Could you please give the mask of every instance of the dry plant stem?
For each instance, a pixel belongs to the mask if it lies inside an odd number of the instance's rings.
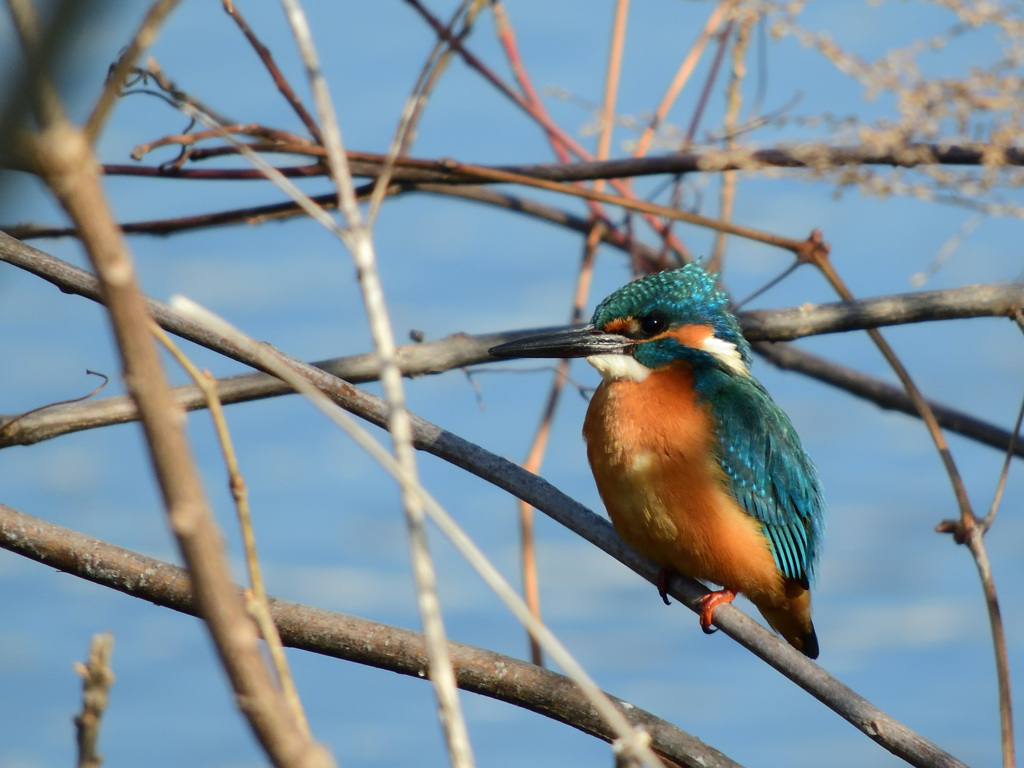
[[[406,0],[427,22],[441,38],[449,42],[452,49],[459,53],[465,62],[474,69],[538,123],[550,137],[554,137],[565,148],[584,160],[590,160],[591,156],[581,145],[554,123],[550,119],[543,109],[539,110],[526,99],[517,94],[488,68],[459,41],[451,37],[436,18],[417,0]],[[667,232],[667,225],[662,224],[655,215],[645,212],[643,217],[653,229],[660,234]],[[681,260],[686,260],[687,254],[686,248],[673,237],[669,241]],[[632,193],[623,181],[612,181],[613,186],[625,196],[630,197]]]
[[[638,140],[632,156],[641,157],[646,154],[657,131],[692,74],[712,35],[717,32],[727,9],[734,4],[735,0],[721,0],[709,16],[700,34],[682,61],[672,81],[655,110],[654,114]]]
[[[131,41],[121,54],[109,74],[99,98],[82,129],[91,145],[95,143],[114,105],[121,94],[121,90],[136,61],[142,53],[152,45],[156,38],[161,25],[181,0],[157,0],[151,6]]]
[[[182,427],[181,410],[170,396],[158,358],[146,326],[147,315],[129,256],[105,205],[99,173],[84,135],[65,124],[48,127],[39,137],[35,159],[41,175],[75,223],[98,277],[103,300],[108,308],[122,358],[125,381],[138,406],[165,506],[184,558],[194,576],[201,609],[243,711],[275,766],[331,766],[333,761],[324,749],[304,736],[293,721],[260,656],[254,628],[238,600],[223,557],[221,539],[214,525]]]
[[[1015,768],[1016,763],[1015,754],[1012,697],[1008,653],[1005,636],[1005,631],[990,563],[984,544],[984,528],[977,521],[970,529],[965,543],[973,555],[982,585],[988,611],[993,642],[999,692],[1002,757],[1003,768]]]
[[[532,614],[540,621],[540,601],[536,565],[536,555],[533,537],[533,508],[523,500],[518,500],[521,534],[521,564],[524,594]],[[552,420],[568,375],[569,359],[561,359],[558,365],[538,427],[523,467],[534,474],[539,474],[548,442]],[[589,294],[599,237],[595,236],[599,228],[594,225],[584,245],[584,252],[578,277],[570,319],[570,323],[579,323]],[[536,639],[530,636],[531,658],[536,665],[542,664],[541,652]]]
[[[993,523],[1002,498],[1011,462],[1018,443],[1021,426],[1024,421],[1024,400],[1023,398],[1012,433],[1010,443],[1007,448],[1005,457],[993,501],[986,516],[981,522],[983,532],[987,532]]]
[[[752,13],[746,13],[741,18],[733,47],[731,75],[726,94],[727,106],[723,124],[726,134],[725,151],[734,151],[737,146],[736,132],[742,104],[742,84],[746,75],[745,57],[749,44],[751,30],[758,17]],[[735,171],[724,171],[721,179],[719,220],[731,221],[737,188],[737,175]],[[720,231],[716,236],[708,264],[709,272],[721,273],[728,235]]]
[[[443,164],[456,173],[465,173],[467,177],[505,183],[511,183],[558,192],[590,200],[607,203],[654,216],[682,221],[788,250],[799,256],[806,247],[806,242],[767,233],[756,229],[718,220],[668,206],[660,205],[633,198],[574,187],[564,183],[548,181],[505,171],[450,161]]]
[[[418,603],[431,655],[429,672],[438,700],[440,718],[452,764],[457,768],[472,768],[474,761],[467,731],[457,694],[436,587],[436,580],[424,528],[424,512],[420,496],[416,492],[418,481],[410,420],[406,408],[392,330],[376,265],[370,230],[364,222],[358,206],[338,123],[307,20],[298,0],[281,0],[306,69],[322,129],[328,164],[338,195],[338,205],[347,225],[343,239],[351,253],[358,272],[372,337],[381,361],[381,380],[388,404],[388,428],[391,433],[395,457],[401,469],[398,479],[406,515],[410,549]]]
[[[514,32],[503,4],[495,1],[491,7],[497,35],[516,80],[530,109],[544,119],[542,124],[552,122],[542,101],[537,93],[527,72],[520,55]],[[623,236],[610,224],[602,206],[597,202],[587,200],[586,204],[590,212],[590,219],[580,231],[585,232],[588,238],[593,228],[593,222],[599,220],[603,223],[602,231],[616,238],[628,252],[632,250],[631,246],[640,247],[638,243],[631,243],[631,239]],[[556,133],[545,129],[545,133],[552,148],[560,163],[568,163],[571,158],[569,150]],[[657,255],[652,253],[643,260],[653,269]]]
[[[254,628],[236,596],[223,555],[221,541],[205,498],[183,429],[182,412],[169,393],[156,350],[147,329],[148,316],[129,255],[106,202],[99,169],[85,134],[68,123],[51,87],[43,88],[44,98],[39,104],[40,133],[25,140],[26,156],[75,225],[97,277],[100,293],[109,315],[122,362],[124,382],[137,405],[154,469],[171,527],[195,583],[199,605],[241,709],[273,763],[284,768],[327,768],[334,764],[329,754],[297,729],[260,656]],[[11,4],[26,51],[33,52],[36,44],[29,5],[20,2]]]
[[[0,504],[0,547],[69,574],[167,608],[192,615],[196,613],[195,600],[186,570],[40,519]],[[287,646],[422,679],[427,657],[422,633],[273,598],[269,606]],[[491,651],[453,642],[449,643],[460,688],[534,711],[609,742],[616,737],[573,682],[564,676]],[[739,768],[731,759],[675,726],[635,706],[614,698],[634,727],[641,727],[652,735],[654,749],[668,759],[695,768]]]
[[[556,132],[547,128],[552,122],[549,115],[527,72],[521,56],[515,34],[503,2],[495,0],[491,8],[494,19],[497,37],[501,44],[514,77],[530,110],[538,115],[542,116],[541,125],[560,163],[569,163],[571,156],[569,149]]]
[[[277,66],[270,51],[256,35],[240,13],[233,0],[222,0],[223,7],[227,14],[233,19],[260,59],[275,85],[315,141],[322,142],[320,127],[291,87],[284,75]]]
[[[659,768],[661,764],[617,708],[604,695],[582,668],[547,628],[533,617],[525,604],[473,542],[436,501],[417,481],[411,488],[424,511],[495,593],[539,641],[554,660],[580,687],[618,736],[616,743],[642,757],[644,763],[652,768]],[[241,333],[227,323],[186,299],[179,297],[173,302],[177,309],[231,342],[266,369],[290,385],[342,429],[384,469],[401,483],[407,476],[406,469],[393,457],[361,426],[317,387],[304,373],[301,366]]]
[[[413,90],[404,107],[397,130],[383,163],[380,174],[375,181],[367,209],[366,217],[367,227],[372,230],[382,203],[387,194],[397,158],[408,153],[414,139],[417,124],[426,104],[426,100],[448,65],[451,55],[450,47],[439,38],[424,64]],[[482,6],[480,0],[463,0],[454,13],[448,27],[449,35],[453,35],[456,23],[464,16],[465,20],[458,38],[463,39],[469,34],[476,16]]]
[[[937,530],[953,534],[955,541],[967,544],[976,563],[982,585],[990,620],[998,680],[1003,768],[1015,768],[1015,756],[1010,673],[1005,637],[993,575],[984,545],[984,528],[972,510],[965,486],[934,413],[894,351],[877,329],[871,328],[866,331],[898,377],[929,431],[950,479],[960,511],[960,521],[956,524],[942,523]],[[819,250],[811,259],[843,300],[852,302],[853,296],[827,257],[827,250]]]
[[[101,720],[108,703],[110,689],[114,682],[114,675],[110,665],[110,659],[114,642],[113,635],[107,632],[95,635],[91,639],[88,661],[84,664],[76,663],[76,670],[83,679],[82,711],[74,718],[77,735],[77,768],[100,768],[104,758],[97,751]]]
[[[575,162],[541,163],[493,166],[494,169],[551,181],[574,182],[600,179],[617,180],[643,176],[695,173],[718,173],[729,170],[754,171],[766,168],[809,169],[818,173],[843,167],[879,165],[906,168],[938,166],[973,167],[992,165],[1010,167],[1024,166],[1024,149],[1008,149],[987,144],[914,143],[895,148],[881,148],[871,145],[838,146],[810,144],[727,153],[719,149],[707,149],[645,157],[617,158],[598,162],[590,159]],[[450,161],[415,158],[398,158],[393,175],[394,182],[468,184],[475,182],[450,170]],[[218,179],[262,179],[257,173],[243,169],[183,169],[172,166],[145,166],[112,164],[104,167],[109,174]],[[251,124],[246,126],[253,135],[271,137],[277,142],[253,147],[263,152],[325,156],[323,148],[293,134]],[[384,155],[352,151],[348,153],[353,174],[359,177],[377,178],[384,161]],[[188,104],[213,117],[223,126],[234,122],[217,117],[217,113],[186,94],[180,94],[182,104]],[[194,153],[196,160],[235,152],[228,147]],[[31,171],[15,159],[7,158],[6,168]],[[146,74],[153,75],[152,60]]]
[[[597,157],[604,160],[609,154],[614,124],[615,106],[621,66],[629,4],[629,0],[618,0],[616,4],[611,41],[609,49]],[[521,565],[524,594],[533,617],[540,621],[540,603],[533,532],[533,509],[520,499],[519,506],[521,538]],[[544,411],[524,466],[527,470],[539,474],[550,433],[551,422],[563,388],[569,365],[568,360],[562,359],[556,372]],[[569,323],[578,323],[588,295],[592,277],[593,263],[599,241],[599,222],[594,217],[593,226],[587,236]],[[541,650],[536,638],[530,635],[531,658],[536,665],[542,665]],[[603,181],[594,181],[594,189],[599,190],[603,187]]]
[[[966,145],[908,144],[897,149],[880,149],[871,145],[838,145],[804,144],[729,153],[717,148],[695,150],[644,157],[617,158],[596,162],[577,144],[570,145],[583,153],[586,159],[575,162],[541,163],[481,166],[551,181],[574,182],[600,179],[618,180],[647,176],[721,172],[731,170],[751,172],[766,169],[809,169],[818,172],[850,166],[885,166],[912,168],[936,166],[967,167],[986,166],[986,160],[998,166],[1013,167],[1024,166],[1024,150],[1002,149],[986,144]],[[450,161],[419,158],[398,158],[392,181],[462,184],[474,183],[450,171]],[[111,174],[251,180],[261,178],[249,171],[227,168],[203,172],[166,166],[156,167],[112,164],[105,167]],[[253,135],[274,138],[278,143],[258,147],[261,151],[324,157],[323,148],[293,134],[252,124],[244,126]],[[385,155],[352,151],[348,155],[354,176],[377,178]],[[181,100],[214,117],[217,113],[189,97]],[[153,143],[141,145],[140,150],[173,142],[174,137],[166,137]],[[228,150],[221,148],[206,155],[197,152],[195,158],[216,157]],[[222,125],[232,125],[233,121],[216,119]],[[10,169],[25,169],[11,162]],[[556,135],[555,140],[561,147],[561,137]]]
[[[270,619],[270,612],[259,562],[246,484],[239,465],[221,402],[217,392],[217,380],[206,371],[200,371],[155,321],[149,320],[150,331],[194,381],[197,388],[201,391],[212,420],[228,473],[229,486],[236,508],[245,555],[251,594],[246,600],[250,612],[257,624],[269,650],[283,695],[296,721],[305,734],[310,735],[308,723],[276,627]]]
[[[295,134],[265,127],[255,123],[221,123],[215,115],[198,106],[190,98],[175,105],[184,112],[186,105],[210,116],[207,122],[217,127],[206,130],[200,130],[168,135],[134,147],[130,156],[139,161],[157,148],[176,146],[183,149],[183,155],[173,163],[161,166],[162,170],[179,167],[186,160],[197,160],[238,153],[229,147],[220,147],[190,150],[185,154],[184,149],[213,138],[222,138],[225,133],[249,136],[265,140],[261,143],[257,141],[247,145],[250,149],[266,152],[286,152],[292,154],[305,154],[321,158],[324,152],[304,138]],[[152,57],[149,66],[155,66]]]
[[[615,113],[616,98],[621,70],[627,20],[629,9],[629,0],[616,0],[612,35],[608,53],[605,77],[605,86],[601,112],[600,131],[596,155],[596,160],[604,160],[608,158],[611,144]],[[604,185],[600,180],[594,183],[594,189],[599,191]]]
[[[1022,401],[1013,430],[1013,436],[1006,454],[992,505],[985,518],[971,527],[966,543],[975,559],[989,611],[990,624],[993,637],[1000,699],[1000,714],[1004,768],[1015,768],[1015,751],[1013,733],[1012,694],[1010,683],[1010,673],[1004,628],[990,564],[982,538],[993,523],[1004,490],[1010,464],[1024,416],[1024,399]],[[944,526],[940,525],[938,530],[943,530]]]

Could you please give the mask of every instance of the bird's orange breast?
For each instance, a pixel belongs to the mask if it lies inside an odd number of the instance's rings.
[[[583,426],[588,455],[599,491],[615,527],[624,540],[656,562],[691,577],[707,580],[771,604],[783,597],[783,585],[768,543],[759,523],[739,507],[728,492],[724,474],[714,458],[714,431],[711,415],[695,396],[692,372],[682,364],[652,373],[642,381],[603,381],[593,397]]]

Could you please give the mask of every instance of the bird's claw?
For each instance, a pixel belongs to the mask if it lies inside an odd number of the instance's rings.
[[[674,572],[673,568],[663,567],[659,570],[656,581],[656,584],[660,597],[666,605],[671,605],[668,595],[668,582]]]
[[[700,606],[699,616],[701,629],[706,634],[713,634],[718,628],[712,627],[713,619],[713,615],[716,607],[722,604],[731,603],[735,598],[737,593],[728,589],[723,589],[703,595],[699,600]]]

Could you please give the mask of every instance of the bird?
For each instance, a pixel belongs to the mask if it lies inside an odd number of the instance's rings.
[[[820,651],[811,616],[810,590],[821,548],[825,503],[818,473],[789,418],[750,371],[752,351],[714,276],[695,261],[679,269],[656,272],[629,283],[598,303],[590,324],[554,330],[490,348],[494,357],[568,358],[585,357],[603,378],[591,399],[582,428],[587,454],[599,493],[619,537],[660,566],[658,585],[663,600],[669,575],[677,573],[720,586],[700,599],[700,625],[711,634],[715,608],[741,594],[751,601],[768,623],[792,646],[814,660]]]

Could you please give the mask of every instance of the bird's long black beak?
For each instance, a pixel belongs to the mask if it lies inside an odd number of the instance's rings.
[[[520,357],[539,358],[566,358],[585,357],[601,354],[623,354],[636,342],[625,336],[602,331],[590,324],[583,326],[572,326],[502,344],[489,349],[489,354],[495,357],[510,358]]]

